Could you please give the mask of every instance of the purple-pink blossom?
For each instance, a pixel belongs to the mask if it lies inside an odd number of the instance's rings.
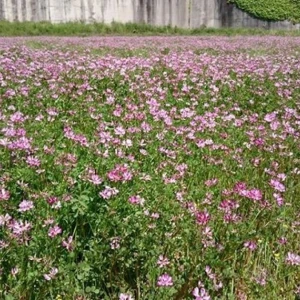
[[[4,201],[2,200],[6,201],[9,200],[10,196],[10,193],[6,190],[4,188],[0,188],[0,201]]]
[[[160,268],[162,268],[170,264],[170,262],[168,258],[163,255],[160,255],[158,259],[157,264]]]
[[[57,225],[54,226],[49,228],[48,232],[48,236],[52,238],[53,238],[58,235],[62,233],[62,229]]]
[[[129,294],[121,293],[119,296],[119,300],[134,300],[134,299],[131,294]]]
[[[115,188],[112,188],[108,186],[105,186],[105,189],[100,192],[99,191],[99,195],[103,198],[108,200],[109,199],[113,197],[114,196],[116,196],[119,192],[119,190]]]
[[[166,287],[173,286],[173,280],[171,276],[168,274],[166,273],[158,277],[157,284],[157,285],[163,287],[161,286]]]
[[[270,185],[277,191],[281,192],[285,192],[285,187],[280,181],[275,179],[271,179],[270,181]]]
[[[252,251],[256,249],[257,247],[257,243],[255,241],[251,240],[244,242],[244,247]]]
[[[108,172],[107,176],[110,181],[115,182],[123,182],[130,181],[133,177],[133,175],[129,169],[127,165],[116,165],[115,168]]]
[[[139,205],[143,205],[145,203],[145,199],[138,195],[132,195],[134,196],[130,196],[128,201],[132,204]]]
[[[47,273],[43,275],[45,280],[49,281],[55,278],[58,272],[58,268],[51,268],[49,273]]]
[[[206,211],[199,211],[195,213],[196,220],[197,224],[202,225],[206,225],[210,220],[210,216],[208,212]]]
[[[299,266],[300,264],[300,255],[297,254],[292,252],[288,252],[288,253],[285,260],[286,262],[286,264],[294,266]]]
[[[34,206],[33,201],[24,200],[19,204],[19,208],[18,211],[21,212],[25,212],[30,210],[34,208]]]

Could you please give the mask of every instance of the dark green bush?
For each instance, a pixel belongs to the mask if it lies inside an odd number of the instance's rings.
[[[234,3],[241,9],[258,18],[265,20],[278,21],[289,20],[293,22],[300,22],[300,0],[229,0],[228,2]]]

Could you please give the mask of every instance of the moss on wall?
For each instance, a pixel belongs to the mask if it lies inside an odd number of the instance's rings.
[[[300,0],[228,0],[228,2],[236,4],[239,8],[256,17],[260,19],[266,20],[279,21],[288,20],[296,23],[300,23]]]

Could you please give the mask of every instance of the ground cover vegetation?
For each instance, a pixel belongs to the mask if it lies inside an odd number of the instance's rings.
[[[170,37],[6,38],[0,40],[0,299],[203,299],[298,299],[300,294],[300,250],[299,246],[300,188],[299,114],[300,84],[299,38],[270,37]]]
[[[0,36],[52,36],[79,36],[84,37],[96,35],[141,35],[146,36],[153,35],[215,35],[235,36],[238,35],[268,35],[291,36],[300,36],[300,30],[271,30],[259,28],[208,28],[204,27],[192,29],[187,29],[169,26],[155,26],[147,24],[127,23],[124,24],[116,22],[112,22],[111,24],[97,23],[92,23],[88,24],[77,22],[72,22],[51,24],[50,22],[16,22],[0,21]]]

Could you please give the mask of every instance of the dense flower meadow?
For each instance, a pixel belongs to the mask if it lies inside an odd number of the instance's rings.
[[[203,300],[216,299],[297,299],[300,295],[300,110],[300,39],[283,37],[119,37],[57,38],[42,37],[38,38],[0,38],[0,299],[118,299],[122,300],[191,299]]]

